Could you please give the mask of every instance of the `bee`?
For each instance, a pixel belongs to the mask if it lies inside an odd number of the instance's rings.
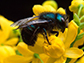
[[[11,25],[12,26],[18,26],[17,30],[18,29],[21,29],[21,33],[23,41],[27,44],[33,46],[34,46],[36,39],[37,41],[37,37],[38,33],[41,33],[44,37],[45,35],[46,39],[50,45],[47,35],[48,32],[48,34],[52,33],[56,33],[56,36],[58,36],[59,32],[57,31],[53,31],[53,29],[60,29],[62,33],[63,31],[64,33],[65,28],[68,27],[68,18],[67,14],[65,15],[64,15],[57,13],[48,12],[44,12],[39,15],[40,16],[31,17],[23,19],[20,20]],[[36,18],[38,19],[35,19]]]

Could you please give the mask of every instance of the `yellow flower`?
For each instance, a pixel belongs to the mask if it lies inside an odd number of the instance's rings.
[[[3,60],[8,57],[13,55],[17,55],[16,54],[13,48],[9,46],[0,46],[0,63],[3,63]]]
[[[38,54],[35,53],[28,49],[28,45],[23,42],[20,42],[17,47],[18,51],[23,55],[21,56],[17,55],[9,56],[8,58],[4,59],[4,63],[28,63],[30,62],[35,63],[33,62],[37,63],[35,62],[40,63],[41,62],[39,58],[38,57],[37,58]],[[48,56],[44,54],[39,54],[39,55],[40,58],[43,59],[44,62],[46,63],[46,60],[44,60],[48,58]]]
[[[15,45],[18,41],[19,40],[18,35],[19,35],[18,31],[17,31],[13,30],[16,28],[14,27],[10,27],[10,26],[13,22],[9,20],[8,20],[2,16],[0,14],[0,44],[9,45]]]
[[[84,1],[82,0],[73,0],[71,3],[70,7],[69,5],[69,10],[74,13],[77,13],[78,11],[79,6],[80,4],[84,5]],[[82,11],[81,14],[84,14],[83,10],[84,10],[84,7]]]
[[[49,39],[50,45],[48,44],[47,40],[45,41],[43,46],[44,52],[48,55],[53,58],[58,58],[62,55],[64,54],[65,50],[63,42],[57,37],[55,36],[51,36],[47,39]],[[57,51],[58,51],[58,52],[57,53]]]
[[[33,12],[37,17],[40,13],[45,12],[54,12],[55,14],[56,10],[50,5],[44,5],[46,6],[38,5],[34,5],[32,9],[33,9]]]
[[[76,41],[75,42],[73,45],[73,47],[78,47],[83,45],[84,43],[84,35],[82,38]],[[80,60],[80,61],[77,61],[77,59],[78,58],[74,59],[70,59],[72,60],[68,63],[74,63],[75,62],[79,63],[83,63],[83,59],[81,62],[82,57]],[[81,30],[79,34],[83,33],[83,30]]]
[[[56,12],[56,8],[55,10],[52,6],[48,5],[43,5],[45,6],[39,5],[34,5],[32,9],[33,9],[34,14],[37,16],[43,12],[51,12],[55,13],[66,14],[65,10],[62,8],[60,7]]]
[[[82,50],[75,47],[72,47],[70,48],[71,43],[74,41],[77,35],[78,27],[74,22],[75,21],[71,21],[69,24],[69,26],[67,32],[65,30],[64,34],[66,32],[67,35],[65,36],[65,40],[62,41],[61,39],[55,36],[51,36],[48,38],[50,43],[49,45],[45,40],[44,44],[43,49],[46,54],[50,56],[50,58],[49,58],[47,63],[53,63],[53,62],[57,63],[61,63],[65,62],[67,57],[70,58],[78,58],[82,56],[83,55],[83,51]]]
[[[34,46],[29,46],[29,49],[34,52],[37,53],[43,53],[42,47],[44,42],[44,38],[45,39],[43,35],[42,34],[38,34],[37,39]],[[55,14],[56,11],[53,7],[49,6],[44,5],[46,6],[38,5],[34,5],[33,10],[34,14],[37,15],[38,15],[43,12],[54,12]],[[57,13],[65,14],[65,10],[63,8],[59,8],[57,11]],[[38,10],[38,8],[39,8],[39,9]],[[47,35],[48,35],[48,34],[47,33]]]

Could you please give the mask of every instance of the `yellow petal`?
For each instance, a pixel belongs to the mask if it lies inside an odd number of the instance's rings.
[[[53,63],[65,63],[67,58],[66,58],[62,56],[60,58],[56,59],[57,60]]]
[[[82,56],[83,54],[83,50],[73,47],[68,49],[65,51],[65,52],[64,56],[70,58],[78,58]]]
[[[33,57],[32,63],[41,63],[40,59],[34,58]]]
[[[39,56],[42,60],[44,63],[46,63],[49,57],[49,56],[43,53],[44,54],[39,54]]]
[[[11,27],[10,25],[13,24],[13,21],[11,21],[0,15],[0,27],[2,28],[0,29],[0,34],[1,36],[0,36],[0,43],[2,43],[6,41],[6,39],[11,38],[11,37],[17,37],[19,34],[16,30],[14,31],[14,29],[16,29],[16,27]],[[16,32],[15,31],[16,31]],[[14,33],[15,32],[15,33]]]
[[[58,8],[58,6],[56,2],[57,1],[52,0],[48,1],[43,2],[42,6],[43,4],[43,6],[48,5],[50,5],[56,9]]]
[[[66,58],[62,56],[59,58],[52,58],[50,57],[47,62],[48,63],[65,63],[66,59]]]
[[[13,48],[9,46],[0,46],[0,60],[12,55],[15,55],[16,54]]]
[[[7,63],[27,63],[31,62],[32,58],[29,58],[17,55],[12,55],[14,56],[10,56],[3,60],[5,61],[2,62]]]
[[[30,57],[31,58],[32,57],[33,59],[34,52],[30,51],[28,48],[27,44],[23,43],[25,42],[20,42],[17,46],[18,51],[24,56],[26,57]]]
[[[0,44],[4,43],[5,42],[9,35],[9,33],[4,33],[4,32],[0,30]]]
[[[52,6],[48,5],[44,5],[46,6],[42,6],[46,9],[45,12],[51,12],[56,13],[56,8],[55,10]]]
[[[40,60],[39,58],[34,58],[32,59],[32,63],[46,63],[47,60],[48,59],[48,56],[44,54],[39,54],[39,57],[42,59]],[[41,60],[42,60],[42,61]]]
[[[43,12],[56,12],[56,11],[52,6],[48,5],[43,6],[41,5],[34,5],[32,9],[33,9],[34,14],[37,16]]]
[[[0,24],[2,29],[4,30],[8,30],[10,26],[9,23],[10,23],[9,20],[8,20],[4,17],[0,15]]]
[[[19,31],[19,29],[16,30],[16,28],[19,26],[13,27],[11,27],[11,23],[12,24],[15,22],[8,20],[8,24],[7,24],[9,27],[10,33],[9,38],[17,37],[19,34],[20,29]]]
[[[48,63],[54,63],[56,60],[56,58],[52,58],[50,57],[47,62]]]
[[[3,43],[3,44],[7,45],[11,45],[12,46],[16,44],[17,44],[17,43],[19,39],[20,38],[12,38],[8,40]]]
[[[10,26],[7,24],[9,23],[7,19],[4,17],[0,15],[0,25],[2,30],[0,30],[0,43],[2,43],[9,37],[10,29],[9,30]]]
[[[83,57],[79,59],[76,63],[84,63],[84,55]]]
[[[74,21],[71,21],[69,24],[68,28],[67,35],[64,42],[65,44],[65,48],[68,48],[70,45],[75,39],[77,35],[78,31],[78,27]]]
[[[84,35],[83,38],[80,39],[76,41],[73,45],[73,47],[77,47],[83,45],[84,39]],[[82,29],[79,34],[83,33]]]
[[[62,14],[66,14],[65,8],[64,10],[61,6],[57,11],[56,13]]]
[[[42,53],[43,53],[42,47],[41,47],[36,44],[33,46],[35,47],[31,46],[27,47],[32,51],[39,54]]]
[[[54,58],[58,58],[63,54],[65,50],[63,42],[57,37],[55,36],[51,36],[47,39],[49,39],[50,44],[45,40],[43,47],[44,53],[45,53],[51,57]],[[54,52],[53,53],[53,51],[54,51]],[[57,51],[58,51],[58,52],[57,53]]]
[[[64,32],[65,33],[59,32],[58,38],[59,38],[64,42],[67,34],[68,28],[66,28]]]
[[[39,54],[42,53],[43,53],[43,48],[42,48],[44,41],[44,36],[42,34],[38,34],[37,39],[35,42],[34,46],[28,46],[29,49],[34,52]]]
[[[33,12],[36,16],[45,11],[45,8],[43,6],[39,5],[34,5],[32,9],[33,9]]]

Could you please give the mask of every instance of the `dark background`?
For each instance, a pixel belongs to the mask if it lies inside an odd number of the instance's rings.
[[[33,5],[37,4],[41,4],[46,0],[0,0],[0,14],[7,18],[8,19],[14,21],[16,21],[23,18],[29,17],[33,15],[32,9]],[[54,0],[58,3],[58,7],[62,7],[66,9],[67,13],[68,15],[69,13],[70,19],[71,21],[72,17],[72,13],[69,11],[68,6],[70,6],[71,2],[71,0]]]

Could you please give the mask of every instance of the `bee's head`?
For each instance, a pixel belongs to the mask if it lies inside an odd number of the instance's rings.
[[[64,32],[65,28],[69,27],[68,26],[68,16],[66,15],[62,15],[57,13],[56,16],[56,24],[59,29],[61,29],[62,32]]]

